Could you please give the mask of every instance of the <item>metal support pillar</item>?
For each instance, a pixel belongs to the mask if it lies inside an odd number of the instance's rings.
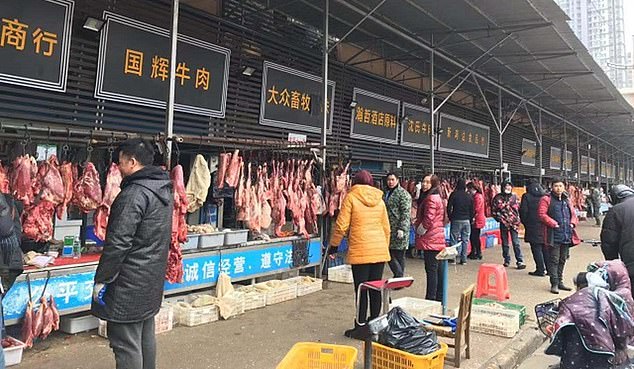
[[[323,185],[326,176],[327,164],[327,152],[326,148],[327,140],[327,131],[329,119],[328,115],[328,101],[329,51],[328,47],[329,43],[329,0],[324,0],[324,26],[322,38],[322,58],[323,112],[323,118],[321,130],[321,144],[322,148],[321,153],[322,160],[321,171],[321,181]],[[322,263],[317,274],[320,278],[324,270],[325,264],[328,257],[329,240],[326,240],[326,227],[327,217],[323,216],[321,218],[321,226],[319,232],[322,245],[326,245],[326,250],[323,256]]]
[[[499,164],[500,170],[503,166],[503,135],[504,131],[502,128],[502,91],[500,87],[498,87],[498,120],[499,124],[498,128],[499,138]]]
[[[168,170],[171,168],[171,163],[172,143],[171,139],[173,135],[174,117],[175,89],[175,75],[177,59],[178,26],[179,8],[179,0],[173,0],[172,5],[172,24],[170,34],[170,43],[171,47],[170,56],[170,63],[169,86],[166,108],[166,115],[165,134],[167,139],[166,142],[166,154],[165,163]]]
[[[569,171],[566,164],[567,158],[567,149],[568,145],[567,132],[566,124],[567,123],[563,122],[563,133],[564,137],[563,158],[562,168],[566,178],[569,179]]]
[[[435,158],[436,136],[436,114],[434,113],[435,109],[435,74],[434,70],[435,56],[435,50],[434,48],[431,49],[430,64],[430,107],[431,107],[430,111],[432,112],[431,117],[430,141],[431,145],[430,153],[431,167],[431,173],[435,173]],[[432,46],[433,44],[433,34],[432,36]]]
[[[576,130],[576,134],[577,160],[577,178],[580,185],[581,183],[581,158],[580,139],[580,135],[579,130]]]
[[[542,117],[542,111],[540,108],[539,110],[538,118],[539,122],[539,159],[540,157],[539,164],[539,178],[541,184],[543,180],[543,138]]]

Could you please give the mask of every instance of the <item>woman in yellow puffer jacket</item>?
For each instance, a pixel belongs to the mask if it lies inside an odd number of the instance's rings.
[[[389,246],[390,240],[390,227],[387,211],[383,199],[383,192],[373,186],[373,177],[368,171],[362,170],[355,175],[352,188],[343,201],[330,242],[332,248],[338,247],[344,236],[348,233],[348,256],[347,261],[352,267],[355,291],[355,295],[359,285],[364,282],[382,279],[385,262],[390,262]],[[368,299],[367,292],[362,292],[359,303],[359,314],[355,322],[355,328],[345,332],[346,337],[362,339],[358,325],[367,322]],[[370,309],[370,320],[379,316],[381,308],[381,294],[376,291],[370,291],[369,301]]]

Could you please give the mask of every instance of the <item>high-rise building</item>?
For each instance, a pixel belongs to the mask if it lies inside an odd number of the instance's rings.
[[[624,19],[624,2],[633,0],[554,0],[571,19],[570,25],[577,36],[586,47],[595,60],[602,68],[618,89],[632,87],[632,72],[626,67],[631,64],[626,52],[626,45]]]

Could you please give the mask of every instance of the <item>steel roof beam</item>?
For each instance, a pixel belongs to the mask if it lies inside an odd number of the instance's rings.
[[[332,52],[336,47],[338,45],[344,40],[353,32],[375,12],[387,1],[385,0],[381,0],[377,5],[366,14],[364,15],[362,19],[357,22],[353,27],[349,29],[349,31],[344,34],[340,39],[328,49],[328,53]]]
[[[424,33],[445,34],[445,33],[454,34],[461,34],[477,32],[495,31],[502,30],[502,31],[516,28],[521,29],[533,29],[547,27],[552,26],[552,22],[538,22],[534,23],[530,23],[502,26],[488,27],[472,28],[464,29],[442,30],[425,29],[416,31],[415,34],[420,35]]]

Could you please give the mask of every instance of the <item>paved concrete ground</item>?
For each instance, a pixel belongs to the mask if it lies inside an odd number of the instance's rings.
[[[175,327],[172,331],[158,336],[158,367],[165,369],[220,369],[247,368],[274,369],[294,343],[304,341],[318,341],[356,346],[361,349],[360,342],[347,339],[343,335],[344,330],[351,327],[354,313],[353,292],[351,285],[333,283],[324,283],[324,291],[288,302],[249,312],[234,319],[197,327]],[[72,336],[57,333],[25,353],[20,369],[60,368],[69,369],[80,368],[101,369],[114,368],[114,360],[106,340],[97,336],[96,331]],[[553,298],[546,278],[530,277],[527,272],[534,269],[528,245],[524,244],[522,248],[529,268],[523,271],[508,269],[511,292],[511,302],[526,305],[531,317],[527,324],[535,325],[532,312],[535,304]],[[463,360],[462,369],[478,368],[507,344],[509,339],[478,334],[474,334],[472,341],[472,360]],[[460,292],[475,281],[479,262],[470,262],[464,266],[450,266],[450,301],[453,306],[458,306]],[[588,262],[602,259],[600,250],[583,243],[572,251],[566,274],[568,284],[576,272],[584,269]],[[424,269],[422,261],[408,259],[407,272],[417,280],[411,289],[396,292],[395,297],[408,296],[420,297],[424,295]],[[579,229],[581,236],[587,239],[598,238],[599,229],[585,222]],[[485,262],[501,263],[501,249],[497,247],[485,251]],[[358,367],[362,367],[359,358]]]
[[[551,356],[544,354],[544,350],[548,347],[549,342],[547,341],[529,358],[520,365],[517,369],[546,369],[550,367],[548,366],[559,364],[559,358],[555,356]]]

